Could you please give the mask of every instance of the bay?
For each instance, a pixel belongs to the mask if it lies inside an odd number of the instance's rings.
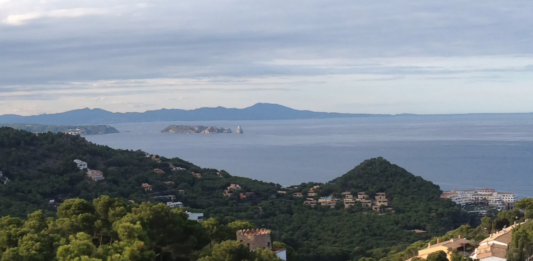
[[[326,182],[340,176],[368,158],[382,157],[425,179],[440,185],[443,190],[462,189],[494,188],[499,191],[514,192],[520,197],[533,197],[533,114],[485,114],[481,115],[412,116],[314,120],[272,121],[229,121],[132,123],[111,125],[122,133],[85,137],[90,141],[114,148],[140,150],[167,157],[179,157],[205,168],[223,169],[234,175],[287,185],[292,185],[310,181]],[[170,124],[203,125],[235,129],[241,125],[245,134],[168,134],[159,132]]]

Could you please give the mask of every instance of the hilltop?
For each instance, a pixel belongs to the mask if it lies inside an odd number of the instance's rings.
[[[392,250],[406,246],[419,240],[426,240],[433,236],[442,234],[463,224],[476,223],[474,219],[463,212],[451,201],[440,199],[440,188],[381,158],[367,160],[346,174],[325,184],[305,183],[286,188],[280,185],[234,176],[222,170],[205,169],[178,158],[168,159],[140,151],[118,150],[88,142],[83,137],[56,133],[34,134],[9,128],[0,128],[0,170],[11,181],[0,185],[0,214],[20,217],[42,208],[47,215],[53,216],[58,203],[69,198],[82,198],[90,201],[104,194],[135,202],[166,202],[171,199],[160,196],[172,195],[187,207],[204,213],[207,218],[212,217],[223,223],[231,222],[237,219],[250,221],[257,226],[272,229],[276,241],[282,241],[296,249],[300,260],[357,260],[361,257],[383,258]],[[386,193],[393,211],[376,211],[359,205],[345,209],[340,201],[331,207],[305,205],[306,197],[298,197],[299,193],[306,195],[313,186],[318,194],[314,198],[329,196],[338,197],[345,191],[356,195],[361,191],[370,196],[379,193]],[[100,170],[106,179],[96,182],[86,176],[86,170],[80,170],[74,162],[75,158],[85,161],[90,169]],[[413,229],[425,230],[428,234],[414,234]]]
[[[241,109],[220,107],[212,108],[201,108],[192,110],[172,109],[165,109],[142,112],[115,113],[100,109],[90,109],[88,108],[53,114],[44,114],[31,116],[9,115],[0,115],[0,123],[48,124],[67,125],[102,124],[109,124],[139,122],[176,121],[208,121],[231,120],[283,120],[306,119],[347,118],[353,118],[377,116],[384,116],[382,115],[317,112],[305,110],[297,110],[277,104],[261,103],[254,104],[256,105]]]

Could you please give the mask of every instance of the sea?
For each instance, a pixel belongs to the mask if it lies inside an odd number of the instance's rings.
[[[469,115],[372,117],[366,118],[265,121],[160,122],[112,124],[120,133],[86,137],[89,141],[119,149],[141,150],[170,158],[178,157],[202,167],[225,170],[231,174],[284,185],[295,185],[304,182],[327,182],[346,173],[366,159],[382,157],[414,174],[439,185],[443,190],[493,188],[499,191],[516,193],[518,197],[533,197],[533,114],[475,114]],[[172,124],[199,125],[230,128],[234,131],[241,125],[245,134],[175,134],[161,133],[162,129]]]

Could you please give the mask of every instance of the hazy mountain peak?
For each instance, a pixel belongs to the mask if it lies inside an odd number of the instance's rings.
[[[30,116],[6,115],[0,116],[0,123],[37,124],[62,125],[115,124],[116,123],[139,122],[174,121],[196,121],[241,120],[284,120],[307,119],[340,118],[367,117],[371,115],[357,114],[328,113],[297,110],[277,104],[267,103],[258,103],[249,107],[241,109],[229,109],[221,106],[208,108],[207,107],[190,110],[174,109],[162,109],[143,112],[137,112],[115,113],[97,108],[86,108],[59,113]]]

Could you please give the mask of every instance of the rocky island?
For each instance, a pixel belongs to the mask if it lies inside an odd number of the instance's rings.
[[[221,133],[232,133],[231,129],[217,128],[219,127],[209,126],[203,126],[199,125],[195,126],[187,125],[171,125],[161,131],[161,133],[180,133],[191,134],[200,133],[204,134]]]
[[[23,130],[34,133],[44,133],[49,132],[56,133],[60,132],[69,134],[74,135],[83,135],[81,136],[90,135],[101,135],[106,134],[119,133],[119,131],[113,127],[106,125],[83,125],[79,126],[67,125],[52,125],[30,124],[2,124],[0,127],[9,127],[14,129]]]

